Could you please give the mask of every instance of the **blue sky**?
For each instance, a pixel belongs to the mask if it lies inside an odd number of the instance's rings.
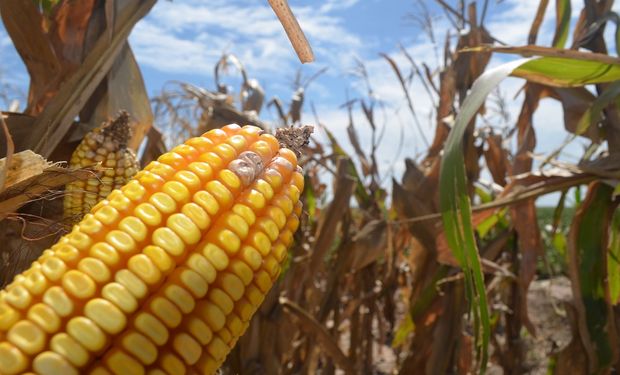
[[[143,72],[149,94],[156,95],[168,80],[182,80],[213,90],[213,66],[224,50],[236,54],[245,65],[249,75],[259,80],[269,98],[276,95],[286,102],[290,99],[295,71],[300,68],[306,77],[326,66],[330,69],[309,87],[306,93],[307,103],[314,102],[322,122],[342,140],[343,145],[350,150],[346,135],[347,113],[338,107],[347,99],[364,95],[364,84],[351,75],[356,59],[364,61],[377,97],[387,105],[385,113],[380,114],[379,123],[387,128],[379,152],[379,160],[385,177],[401,174],[404,168],[403,156],[414,157],[425,150],[420,136],[414,128],[397,81],[390,67],[378,54],[384,52],[394,56],[403,67],[407,66],[404,58],[397,50],[401,42],[417,62],[436,66],[434,49],[424,32],[406,15],[418,12],[417,0],[288,0],[316,53],[316,62],[301,67],[276,18],[265,1],[247,0],[177,0],[158,2],[149,15],[136,26],[130,38],[130,42]],[[491,0],[486,26],[495,37],[511,45],[525,44],[531,21],[535,13],[539,0]],[[539,142],[536,152],[544,152],[556,148],[564,138],[561,107],[549,99],[544,101],[535,118],[541,125],[537,127]],[[27,76],[4,29],[0,28],[0,80],[27,89]],[[420,84],[414,83],[411,94],[427,138],[432,139],[433,125],[427,121],[432,104]],[[554,2],[550,2],[546,18],[540,33],[539,43],[548,45],[553,34],[555,11]],[[435,17],[438,39],[442,42],[449,24],[432,0],[421,0]],[[364,121],[361,112],[357,111],[355,117],[363,146],[369,147],[369,128]],[[508,79],[500,89],[511,100],[522,84],[520,80]],[[521,104],[521,96],[509,101],[508,109],[514,122]],[[581,142],[576,141],[563,156],[567,159],[579,154]],[[583,2],[579,0],[572,0],[574,20]],[[492,66],[516,57],[506,56],[493,59]],[[315,119],[307,112],[303,119],[310,124]],[[400,155],[394,153],[402,140],[404,147]],[[263,118],[276,120],[265,108]]]

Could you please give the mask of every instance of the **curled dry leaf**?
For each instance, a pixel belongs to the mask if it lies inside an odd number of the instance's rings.
[[[312,335],[316,336],[317,340],[321,343],[321,347],[347,375],[353,374],[355,373],[353,365],[339,347],[337,343],[331,336],[325,327],[321,324],[309,313],[295,303],[281,296],[280,300],[280,304],[284,307],[284,311],[296,317],[299,321],[303,330]]]
[[[373,263],[386,254],[387,248],[387,223],[383,220],[372,220],[365,224],[361,229],[353,238],[353,258],[351,268],[354,272],[356,272]]]
[[[7,156],[6,156],[4,165],[0,169],[0,192],[4,190],[5,185],[8,173],[10,168],[11,168],[15,146],[7,125],[3,117],[3,115],[0,111],[0,125],[2,126],[2,130],[6,139]]]
[[[14,213],[23,205],[47,193],[52,189],[62,186],[69,182],[77,180],[84,180],[92,176],[98,172],[93,168],[85,168],[74,170],[56,166],[49,163],[39,155],[27,150],[14,155],[14,159],[8,173],[6,183],[6,188],[0,195],[0,220],[4,219],[7,215]],[[0,159],[0,168],[4,168],[7,159]]]

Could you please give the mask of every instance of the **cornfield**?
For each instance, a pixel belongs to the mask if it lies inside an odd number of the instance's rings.
[[[425,26],[439,54],[436,66],[418,62],[404,45],[398,55],[380,54],[393,75],[392,90],[401,93],[411,129],[424,138],[423,125],[432,126],[433,134],[422,154],[383,135],[391,120],[375,95],[363,60],[355,68],[367,91],[338,108],[348,114],[347,139],[338,138],[305,93],[329,68],[317,68],[306,78],[298,71],[288,103],[270,95],[236,54],[225,52],[214,67],[214,88],[177,81],[167,83],[157,95],[149,96],[138,64],[127,39],[135,25],[156,5],[156,0],[1,1],[2,21],[31,78],[24,110],[18,114],[10,99],[20,95],[12,87],[2,86],[0,157],[0,286],[0,348],[0,373],[83,373],[362,374],[612,374],[620,370],[620,106],[620,59],[608,52],[620,42],[620,16],[613,11],[614,0],[585,0],[578,10],[570,0],[540,1],[523,45],[505,45],[486,29],[488,1],[435,1],[449,27],[443,40],[422,1],[413,18]],[[541,126],[535,115],[543,98],[556,102],[565,130],[557,149],[543,155],[535,153]],[[285,1],[270,1],[302,61],[311,61],[312,53]],[[381,162],[380,145],[396,148],[405,173],[392,177]],[[536,44],[546,13],[553,13],[554,34],[550,45]],[[520,80],[520,96],[506,99],[498,88],[507,77]],[[576,161],[563,158],[563,149],[576,142],[586,145]],[[223,80],[232,70],[240,75],[240,87],[232,92]],[[538,207],[537,198],[552,194],[560,197],[554,207]],[[505,112],[506,101],[518,101],[520,110],[514,122]],[[416,97],[427,96],[433,108],[418,108]],[[501,56],[503,63],[490,65],[492,56]]]

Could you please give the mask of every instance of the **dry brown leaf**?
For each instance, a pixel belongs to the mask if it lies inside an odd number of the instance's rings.
[[[320,223],[314,248],[311,261],[307,270],[307,274],[312,276],[316,274],[324,259],[324,257],[332,244],[337,232],[338,224],[346,213],[348,211],[350,199],[354,188],[355,182],[348,174],[350,160],[342,158],[338,160],[338,166],[334,192],[334,197],[331,203],[322,216],[325,219]]]
[[[55,91],[51,92],[45,88],[50,84],[50,80],[59,79],[63,67],[42,28],[43,19],[33,1],[13,0],[0,1],[0,12],[6,29],[14,45],[25,64],[30,77],[30,85],[27,114],[38,114],[43,107],[37,103],[47,102]]]
[[[569,344],[557,354],[556,366],[552,375],[577,374],[588,374],[588,361],[586,356],[586,352],[581,341],[576,321],[576,312],[573,306],[566,304],[565,307],[568,314],[571,325],[572,338]]]
[[[5,182],[5,187],[8,189],[20,182],[42,173],[47,168],[52,165],[42,157],[29,150],[26,150],[13,155],[12,163],[8,157],[0,159],[0,169],[7,171]],[[0,189],[1,194],[2,189]]]
[[[26,145],[30,140],[31,135],[33,128],[32,126],[34,122],[35,118],[31,116],[22,113],[6,112],[2,112],[2,117],[7,126],[15,147],[14,152],[20,152],[27,149]],[[0,133],[0,157],[5,157],[7,154],[7,140],[4,133]]]
[[[0,220],[5,218],[8,215],[16,212],[23,205],[36,199],[40,196],[55,188],[76,180],[85,180],[92,177],[97,172],[92,168],[86,168],[75,170],[53,166],[45,169],[40,173],[32,175],[26,179],[9,187],[0,194]]]
[[[518,247],[521,255],[520,258],[518,271],[519,299],[515,308],[519,313],[522,322],[531,334],[535,335],[536,330],[528,316],[527,301],[527,292],[530,284],[536,273],[536,266],[537,258],[543,253],[542,242],[536,212],[535,200],[530,200],[525,202],[519,203],[511,207],[511,214],[515,229],[518,235]]]
[[[595,99],[594,95],[584,87],[572,88],[560,88],[544,87],[540,97],[549,96],[561,102],[563,108],[564,124],[565,129],[571,133],[576,134],[580,120],[586,111],[591,107],[592,103]],[[601,141],[601,132],[596,126],[590,126],[581,136],[586,137],[597,143]]]
[[[363,268],[376,261],[381,257],[386,255],[387,247],[387,223],[383,220],[371,220],[363,226],[357,234],[353,238],[353,258],[351,266],[352,272],[357,272]]]
[[[87,26],[90,21],[91,15],[96,6],[96,0],[83,0],[81,1],[62,1],[54,8],[49,35],[50,42],[54,49],[62,64],[63,71],[67,72],[72,72],[82,63],[84,56],[84,41],[86,34]]]
[[[126,42],[110,70],[103,85],[102,92],[99,96],[99,101],[95,108],[94,112],[88,121],[85,131],[90,131],[116,115],[119,111],[124,110],[128,112],[134,122],[132,126],[132,138],[128,145],[132,150],[137,150],[153,122],[153,115],[150,102],[141,72],[129,45]]]
[[[294,316],[299,320],[301,327],[307,334],[315,336],[321,345],[320,348],[334,360],[338,367],[344,370],[345,374],[351,375],[355,373],[353,364],[342,351],[335,340],[331,336],[325,327],[318,322],[305,310],[295,303],[283,297],[279,299],[280,304],[284,307],[284,311]]]
[[[497,134],[490,134],[486,140],[487,148],[484,152],[484,155],[488,169],[492,176],[495,183],[501,186],[506,186],[506,177],[512,174],[510,171],[510,165],[508,159],[508,152],[503,148],[502,143],[503,139],[501,135]]]
[[[143,152],[140,162],[140,165],[145,166],[150,162],[156,159],[166,151],[166,146],[163,140],[163,136],[159,130],[155,126],[151,126],[147,135],[146,145]]]
[[[8,174],[11,167],[15,150],[15,146],[9,130],[7,125],[4,119],[2,112],[0,112],[0,124],[5,137],[6,141],[7,156],[3,160],[5,161],[3,166],[0,166],[0,193],[4,190]]]
[[[134,1],[126,3],[117,16],[116,29],[111,43],[105,35],[100,36],[97,42],[88,55],[81,66],[64,82],[57,95],[52,98],[36,120],[29,149],[30,148],[45,157],[50,155],[63,139],[73,121],[84,105],[83,98],[89,98],[109,71],[125,43],[133,27],[141,18],[145,16],[157,0],[148,0],[140,2]]]

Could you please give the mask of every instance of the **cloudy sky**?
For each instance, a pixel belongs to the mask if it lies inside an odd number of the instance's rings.
[[[348,147],[346,139],[347,114],[339,107],[347,100],[365,96],[365,83],[354,75],[357,60],[365,62],[375,97],[385,104],[385,111],[378,113],[379,124],[385,127],[385,134],[378,154],[384,175],[400,175],[404,169],[403,156],[415,157],[424,151],[423,138],[414,126],[394,73],[379,53],[386,53],[394,57],[404,68],[408,68],[405,58],[399,51],[399,44],[403,45],[418,64],[424,62],[432,67],[437,65],[437,54],[432,42],[414,18],[420,14],[420,2],[434,15],[435,35],[441,45],[450,24],[433,0],[288,0],[315,52],[317,62],[302,66],[294,54],[277,19],[265,1],[249,0],[176,0],[158,2],[150,14],[137,25],[130,37],[130,42],[143,72],[149,94],[156,95],[167,81],[180,80],[213,89],[213,66],[224,51],[236,54],[244,64],[250,76],[258,79],[269,97],[276,96],[286,102],[290,100],[295,74],[299,68],[306,77],[325,67],[329,70],[313,83],[306,92],[307,104],[314,103],[322,122],[342,140],[343,146]],[[496,38],[510,45],[525,45],[529,28],[537,7],[539,0],[490,0],[485,25]],[[565,138],[561,122],[562,114],[559,104],[545,100],[537,114],[539,143],[536,152],[545,152],[556,148]],[[0,81],[27,88],[27,76],[4,29],[0,28]],[[431,101],[418,81],[410,92],[426,138],[432,139],[432,123],[427,120],[431,110]],[[510,78],[501,86],[501,91],[509,101],[508,110],[514,123],[522,97],[512,100],[523,82]],[[551,1],[538,43],[549,45],[553,34],[555,10]],[[369,129],[360,112],[356,111],[355,120],[360,132],[363,146],[369,147]],[[576,141],[563,156],[569,160],[579,153],[582,142]],[[494,57],[492,66],[516,58],[512,56]],[[584,2],[573,0],[573,20]],[[305,122],[312,123],[314,119],[306,104]],[[265,109],[264,117],[275,120],[274,116]],[[400,155],[395,155],[401,141],[403,145]]]

